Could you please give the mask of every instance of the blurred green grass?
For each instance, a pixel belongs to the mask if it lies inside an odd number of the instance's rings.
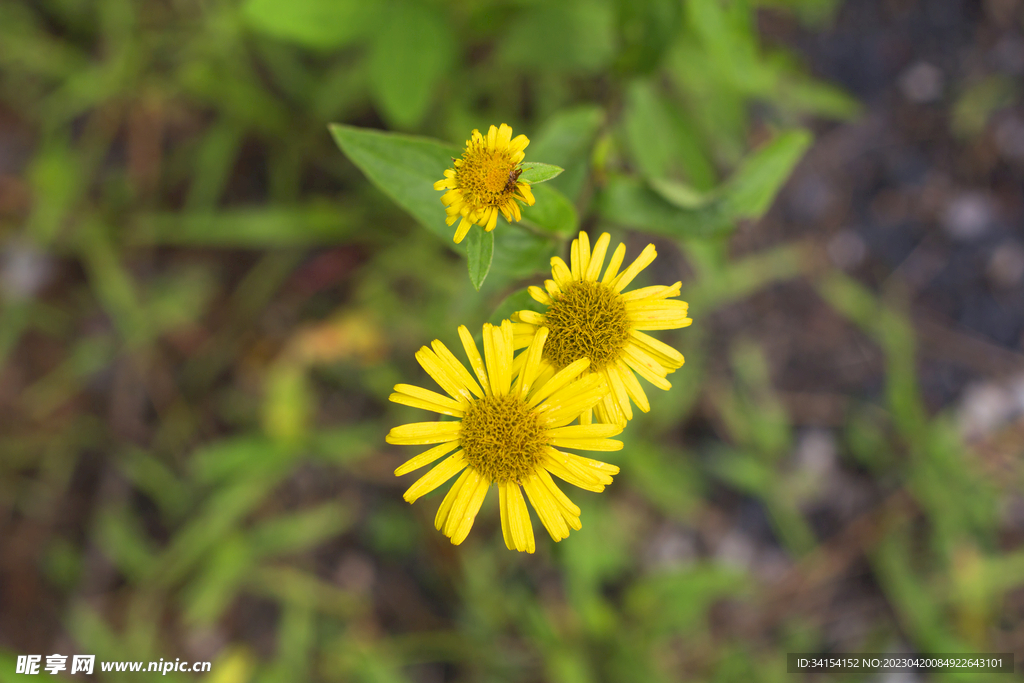
[[[5,260],[29,263],[27,277],[5,276],[0,323],[0,453],[5,605],[0,621],[0,680],[14,680],[14,656],[61,647],[105,659],[211,658],[210,681],[782,681],[785,652],[828,647],[816,609],[801,598],[865,561],[871,587],[887,604],[854,647],[870,651],[903,644],[923,652],[992,651],[1007,640],[1000,604],[1024,583],[1024,554],[999,542],[998,494],[1021,479],[994,481],[974,465],[946,414],[929,415],[919,393],[913,329],[901,304],[832,270],[805,244],[782,244],[736,259],[727,241],[737,221],[762,217],[811,138],[798,127],[810,119],[855,117],[858,104],[834,86],[812,78],[792,53],[762,44],[755,25],[760,2],[579,0],[564,3],[292,0],[10,1],[0,4],[1,149],[0,224]],[[328,122],[428,135],[458,145],[473,128],[504,121],[531,135],[528,157],[567,168],[551,185],[575,207],[558,225],[656,233],[664,257],[691,267],[683,289],[696,323],[663,337],[683,350],[688,362],[626,431],[620,478],[604,496],[577,493],[585,527],[557,546],[540,537],[535,558],[506,552],[487,511],[465,545],[453,549],[432,527],[429,506],[405,507],[393,470],[401,457],[382,443],[387,429],[418,414],[385,401],[393,383],[421,378],[412,353],[433,338],[452,343],[457,325],[484,322],[546,263],[495,261],[496,274],[477,294],[445,236],[422,230],[333,146]],[[717,340],[706,323],[718,311],[791,278],[805,280],[885,356],[884,392],[853,397],[836,435],[843,467],[869,481],[878,502],[832,537],[821,537],[806,513],[806,500],[824,484],[792,472],[799,428],[774,390],[761,339],[732,339],[726,368],[714,364]],[[772,580],[713,546],[729,532],[721,511],[739,502],[765,515],[765,539],[784,560],[783,576]],[[835,10],[832,1],[763,2],[818,26]],[[957,111],[964,131],[979,118],[966,104]],[[548,247],[564,248],[565,229]]]

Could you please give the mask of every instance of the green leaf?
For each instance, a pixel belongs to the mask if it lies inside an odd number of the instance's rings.
[[[242,17],[254,29],[279,39],[299,44],[306,47],[322,50],[336,49],[361,37],[371,25],[375,12],[375,4],[352,0],[248,0],[242,9]]]
[[[555,3],[535,3],[518,10],[512,23],[504,32],[505,38],[498,51],[500,61],[513,66],[533,67],[545,72],[582,70],[594,72],[602,70],[615,56],[615,17],[611,3],[604,0],[568,0]]]
[[[604,111],[600,107],[590,106],[583,106],[557,112],[543,125],[528,149],[530,155],[536,158],[543,158],[566,169],[566,172],[554,180],[552,184],[568,196],[577,198],[585,183],[589,174],[591,147],[605,119]]]
[[[470,230],[466,238],[466,249],[468,261],[468,270],[470,279],[476,290],[479,291],[490,270],[494,251],[494,233],[485,231],[482,227],[474,226]]]
[[[249,540],[254,554],[261,557],[272,556],[301,552],[316,546],[341,533],[352,524],[353,516],[349,508],[338,502],[328,502],[316,507],[269,519],[256,526],[250,533]]]
[[[531,233],[524,229],[499,225],[495,232],[495,240],[494,259],[488,283],[489,288],[497,289],[516,280],[533,276],[547,269],[551,257],[556,253],[556,242]]]
[[[678,207],[685,209],[698,209],[708,205],[714,199],[713,195],[695,189],[685,184],[663,178],[652,178],[648,182],[651,188],[667,201]]]
[[[538,184],[554,178],[565,170],[561,167],[554,165],[537,162],[525,162],[520,165],[523,171],[519,178],[521,180],[533,184]]]
[[[738,218],[759,218],[768,210],[780,188],[788,178],[796,164],[802,157],[813,140],[812,134],[804,130],[793,130],[784,133],[760,148],[745,160],[727,183],[723,196],[727,213]]]
[[[369,69],[371,91],[385,118],[396,127],[411,128],[420,123],[438,89],[438,84],[452,61],[454,38],[444,17],[432,8],[408,2],[398,2],[388,10],[388,19],[376,33],[370,56]]]
[[[575,207],[568,198],[552,186],[543,185],[532,188],[536,201],[532,207],[522,207],[523,222],[529,224],[547,232],[563,235],[574,235],[578,228],[579,220]]]
[[[642,173],[649,178],[661,178],[681,169],[692,183],[703,189],[711,188],[715,182],[715,172],[700,142],[700,137],[694,133],[692,124],[687,121],[678,108],[670,105],[652,83],[645,81],[635,81],[629,86],[623,120],[623,126],[633,159]]]
[[[680,238],[687,237],[708,237],[729,233],[733,223],[718,202],[712,202],[698,208],[686,209],[673,204],[649,186],[638,179],[621,176],[611,176],[598,199],[598,211],[605,220],[646,231]]]
[[[377,187],[411,215],[423,226],[454,248],[453,238],[456,228],[445,223],[446,215],[440,200],[441,193],[433,189],[433,183],[443,178],[444,171],[452,166],[452,157],[460,156],[461,150],[432,139],[389,133],[332,123],[329,128],[340,148]]]
[[[605,219],[651,232],[678,237],[706,237],[729,233],[738,219],[758,219],[767,211],[779,190],[811,142],[811,135],[802,129],[784,133],[746,158],[731,178],[712,193],[702,194],[683,185],[669,181],[643,182],[637,179],[620,176],[611,176],[598,200],[598,210]]]

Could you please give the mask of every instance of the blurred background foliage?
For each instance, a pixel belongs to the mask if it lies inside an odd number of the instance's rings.
[[[209,681],[782,681],[788,651],[1024,652],[1024,505],[1020,459],[1024,422],[1021,184],[1024,180],[1022,9],[1019,2],[849,2],[834,0],[610,0],[437,2],[429,0],[6,0],[0,4],[0,454],[0,681],[15,680],[14,659],[25,653],[95,654],[100,660],[213,660]],[[410,509],[392,472],[406,455],[382,443],[389,427],[421,416],[385,400],[394,382],[425,380],[412,358],[418,346],[523,307],[523,293],[577,229],[614,232],[636,253],[651,238],[660,248],[650,282],[682,281],[695,325],[661,337],[683,350],[688,362],[625,432],[620,477],[603,496],[574,491],[585,527],[557,546],[540,537],[535,557],[507,552],[488,504],[468,542],[456,548],[433,529],[431,502]],[[522,228],[499,225],[491,274],[477,293],[451,240],[375,176],[371,160],[333,146],[329,122],[428,136],[458,147],[472,129],[505,122],[532,139],[526,158],[564,166]],[[967,46],[959,57],[931,35],[892,42],[891,33],[935,25]],[[774,199],[796,168],[783,206]]]

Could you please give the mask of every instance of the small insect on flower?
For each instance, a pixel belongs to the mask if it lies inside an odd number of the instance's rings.
[[[452,226],[461,216],[461,220],[454,236],[454,242],[460,243],[474,224],[482,226],[488,232],[495,228],[499,211],[509,222],[522,220],[518,201],[532,206],[535,202],[529,182],[518,180],[523,170],[519,167],[525,156],[524,151],[530,140],[522,134],[512,138],[512,128],[503,122],[500,127],[490,126],[486,137],[475,129],[460,159],[453,159],[454,168],[443,171],[445,178],[434,183],[434,190],[445,191],[440,200],[446,206],[447,224]]]
[[[590,361],[587,372],[602,376],[612,391],[604,399],[582,415],[581,424],[590,424],[594,417],[601,423],[623,424],[633,417],[631,402],[646,413],[651,407],[635,373],[663,391],[672,387],[665,376],[684,365],[684,357],[672,347],[648,335],[644,331],[672,329],[689,326],[688,303],[673,299],[680,294],[681,283],[623,291],[641,271],[653,262],[657,255],[653,244],[648,245],[633,263],[620,272],[626,249],[621,243],[612,255],[602,278],[601,273],[610,241],[610,234],[601,234],[592,251],[587,233],[581,232],[571,246],[571,267],[558,257],[551,258],[553,280],[546,280],[544,289],[532,285],[528,290],[532,298],[547,307],[543,313],[525,310],[513,314],[516,348],[527,346],[540,328],[549,330],[541,364],[543,378],[583,358]]]
[[[517,181],[522,172],[522,168],[517,168],[509,173],[508,180],[505,186],[505,191],[509,193],[514,193],[517,188]]]
[[[490,486],[497,485],[503,537],[508,548],[533,553],[536,545],[523,491],[554,541],[568,537],[570,529],[581,529],[580,511],[558,487],[551,475],[583,489],[600,492],[620,470],[614,465],[560,450],[615,451],[622,448],[622,442],[607,438],[622,432],[619,424],[570,425],[582,414],[609,393],[603,375],[592,374],[578,380],[591,363],[583,358],[541,380],[540,365],[548,328],[539,329],[524,352],[513,360],[513,324],[507,320],[499,327],[483,325],[483,357],[465,325],[458,331],[475,377],[439,340],[419,350],[415,358],[447,395],[405,384],[396,385],[391,401],[458,418],[454,421],[423,422],[394,427],[385,439],[389,444],[436,445],[400,466],[395,473],[398,477],[448,456],[413,484],[403,496],[410,504],[461,472],[439,506],[434,525],[457,545],[467,537]]]

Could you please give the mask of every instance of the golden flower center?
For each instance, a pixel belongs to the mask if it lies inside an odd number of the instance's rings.
[[[476,401],[463,416],[459,440],[467,462],[489,480],[497,482],[520,481],[537,468],[545,441],[544,432],[535,414],[519,397],[491,395]]]
[[[487,206],[500,206],[511,199],[516,189],[516,165],[505,152],[493,152],[478,146],[472,146],[464,152],[460,163],[456,168],[456,180],[468,204]]]
[[[544,348],[544,357],[560,369],[581,358],[589,358],[592,370],[600,370],[617,358],[628,340],[630,327],[624,302],[619,294],[606,285],[596,282],[584,281],[572,283],[564,287],[561,295],[553,301],[545,314],[545,322],[549,332]]]

